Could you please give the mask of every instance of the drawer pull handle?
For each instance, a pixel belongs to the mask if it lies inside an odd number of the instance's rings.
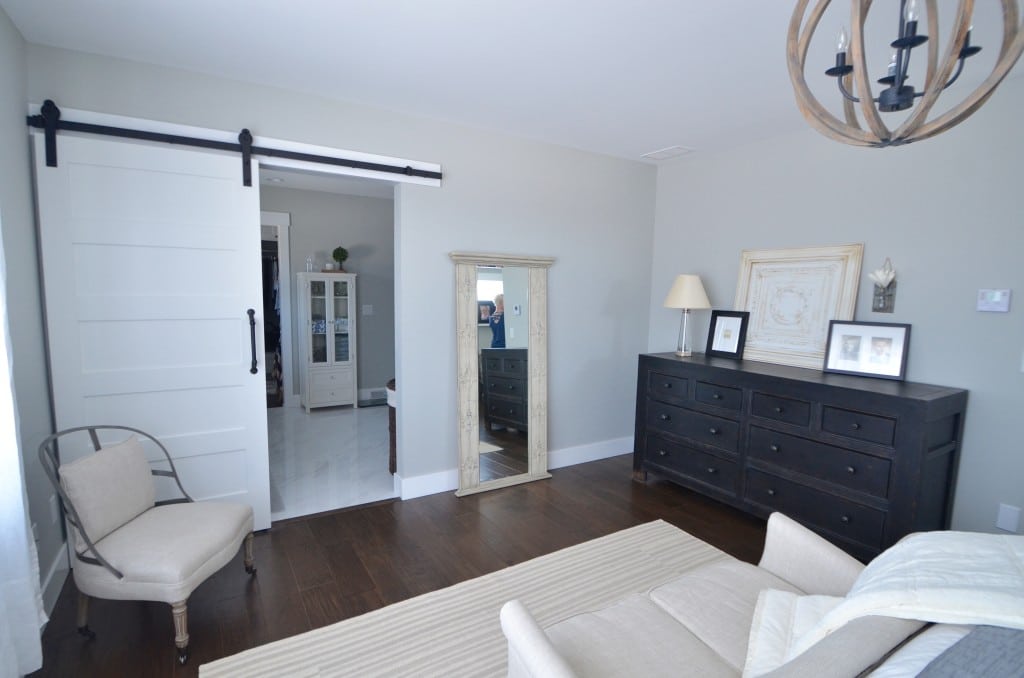
[[[663,383],[663,388],[667,389],[671,389],[672,388],[672,384],[668,382],[664,382],[666,383]]]
[[[714,393],[713,395],[712,393],[712,398],[715,400],[719,400],[723,397],[718,393]]]
[[[855,474],[856,472],[856,468],[852,466],[847,466],[846,469],[847,473],[851,474]]]
[[[783,411],[783,409],[781,406],[777,406],[773,408],[775,413],[780,413],[780,415]]]
[[[847,515],[843,515],[840,519],[842,523],[847,524],[851,523],[851,517]]]
[[[661,456],[667,456],[668,453],[663,449],[659,449],[658,451],[658,455]]]
[[[516,411],[512,408],[511,407],[508,411],[508,414],[512,415]]]
[[[667,414],[663,413],[659,415],[659,419],[663,421],[671,421],[671,417]]]
[[[780,450],[780,446],[776,444],[770,444],[769,447],[770,451],[775,452],[779,452]]]
[[[776,490],[771,488],[767,489],[767,494],[770,496],[775,496],[776,494]]]
[[[861,428],[860,424],[855,422],[856,423],[851,424],[851,429],[854,430],[858,430]]]
[[[707,469],[706,469],[709,474],[713,474],[717,472],[717,469],[714,467],[707,467]]]
[[[712,435],[716,435],[719,433],[719,429],[715,427],[710,427],[708,432]]]
[[[508,384],[508,390],[510,391],[514,391],[515,389],[515,385],[510,384],[509,386]]]

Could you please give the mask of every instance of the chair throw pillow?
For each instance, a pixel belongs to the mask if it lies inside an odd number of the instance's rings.
[[[82,527],[90,539],[95,543],[155,505],[155,490],[150,467],[139,439],[133,435],[123,442],[106,446],[94,453],[59,467],[59,473],[62,486],[80,518]],[[75,551],[83,553],[86,545],[79,540]]]

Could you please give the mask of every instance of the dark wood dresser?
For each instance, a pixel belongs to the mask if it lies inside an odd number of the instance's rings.
[[[644,481],[648,471],[762,517],[776,510],[786,513],[862,559],[868,559],[910,532],[949,527],[967,397],[965,390],[923,384],[823,373],[818,371],[756,362],[711,358],[699,353],[686,359],[667,353],[639,356],[634,453],[634,479]]]
[[[528,413],[527,387],[528,381],[527,360],[528,348],[517,349],[488,348],[481,350],[481,369],[484,420],[488,427],[493,423],[501,424],[522,431],[527,431]]]

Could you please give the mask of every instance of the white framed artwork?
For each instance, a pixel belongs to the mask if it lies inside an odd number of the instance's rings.
[[[831,320],[853,320],[863,254],[863,243],[835,246],[776,249],[744,250],[742,254],[734,308],[751,313],[746,338],[745,359],[816,369],[822,368],[826,350],[828,327]]]

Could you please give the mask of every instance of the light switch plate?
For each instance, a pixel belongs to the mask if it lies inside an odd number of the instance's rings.
[[[1009,311],[1011,289],[978,289],[977,310],[985,312],[1000,312],[1005,313]]]
[[[999,529],[1013,533],[1019,532],[1021,509],[1018,507],[1005,504],[1000,504],[995,525]]]

